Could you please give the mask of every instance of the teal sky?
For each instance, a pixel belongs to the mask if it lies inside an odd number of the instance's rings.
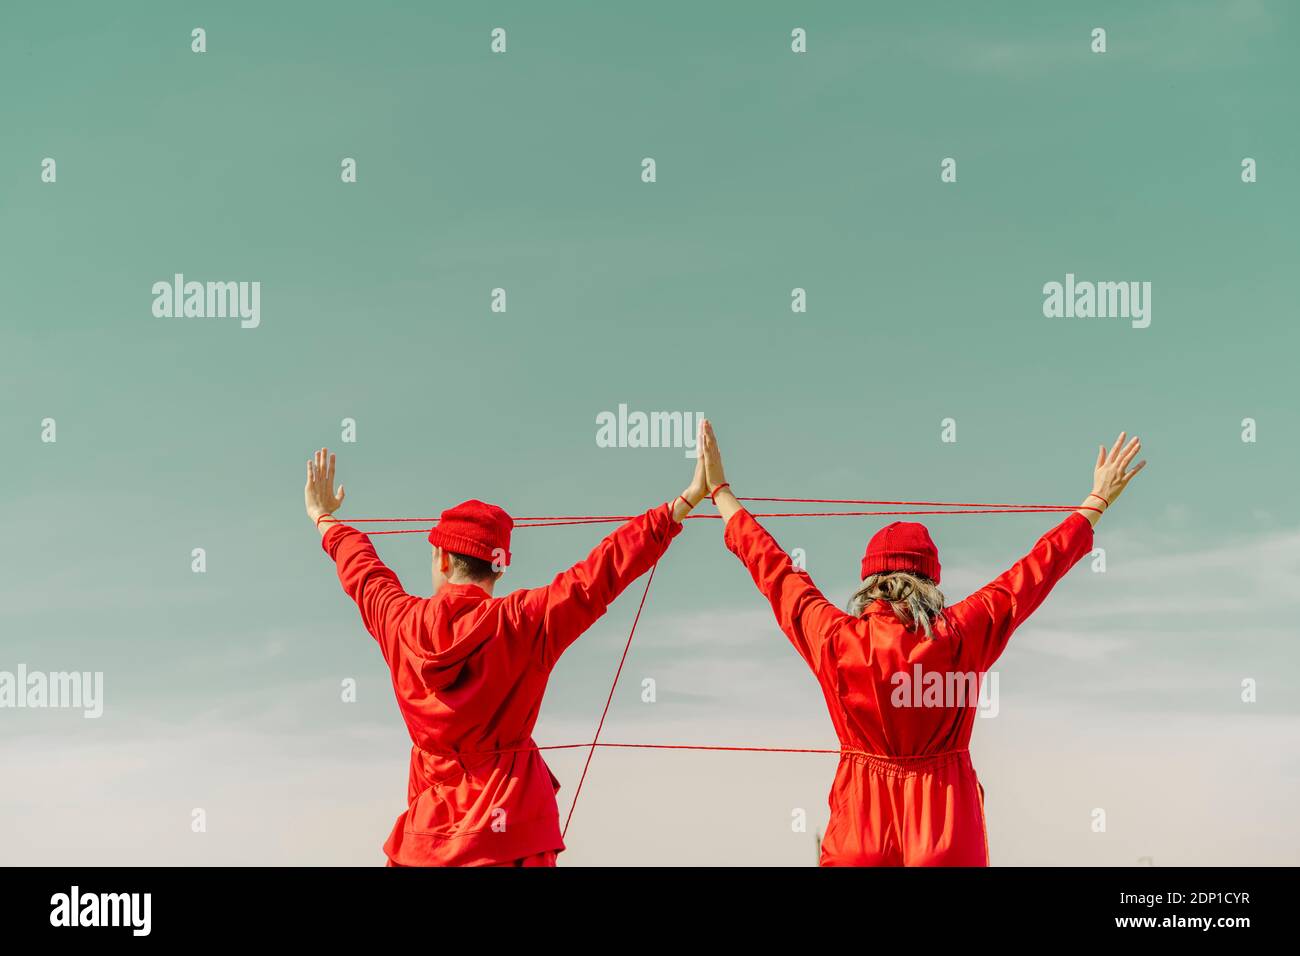
[[[1089,489],[1095,446],[1125,428],[1142,436],[1151,465],[1099,531],[1109,570],[1076,569],[1002,659],[1004,711],[979,727],[996,862],[1298,862],[1237,817],[1244,794],[1230,789],[1179,815],[1156,797],[1213,742],[1247,756],[1249,795],[1300,796],[1295,740],[1300,541],[1295,363],[1300,134],[1294,121],[1296,10],[1285,2],[1181,3],[653,4],[65,4],[5,9],[0,22],[0,248],[6,319],[0,325],[6,547],[0,560],[0,668],[104,670],[106,716],[0,711],[0,753],[29,783],[0,797],[0,836],[19,862],[89,853],[104,861],[374,862],[405,790],[405,743],[380,657],[342,593],[301,507],[302,465],[313,447],[337,448],[352,515],[430,514],[471,495],[524,514],[637,512],[675,495],[690,477],[681,450],[597,448],[595,416],[616,409],[703,411],[714,420],[739,494],[1077,503]],[[833,740],[818,694],[711,522],[697,521],[675,545],[657,575],[606,737],[821,746]],[[774,807],[775,833],[660,798],[665,845],[686,862],[724,862],[740,840],[764,862],[809,862],[787,843],[791,801],[823,813],[832,766],[780,760],[759,766],[598,753],[566,862],[625,863],[656,850],[630,841],[617,809],[680,779],[712,779],[708,806]],[[540,743],[581,741],[594,729],[636,601],[631,593],[559,665],[538,731]],[[953,600],[999,572],[1053,522],[1047,517],[983,516],[931,520]],[[846,599],[873,518],[773,522],[834,601]],[[1153,322],[1043,318],[1041,287],[1066,276],[1153,283]],[[262,320],[154,318],[150,286],[178,271],[195,280],[261,281]],[[587,552],[599,529],[518,530],[507,585],[534,586]],[[377,539],[411,592],[429,591],[429,547],[417,535]],[[1050,841],[1104,799],[1134,828],[1108,843]],[[1081,789],[1046,795],[1016,774],[1018,754],[1065,761]],[[23,843],[18,834],[55,809],[78,816],[65,847]],[[1137,766],[1144,751],[1165,754],[1149,785],[1126,786],[1116,727]],[[209,804],[224,848],[194,842],[188,811]],[[288,819],[347,841],[258,839]],[[74,771],[107,794],[81,804],[60,783]],[[661,700],[650,712],[637,698],[642,676],[657,676]],[[322,797],[322,767],[356,791]],[[1237,702],[1242,678],[1261,681],[1259,704]],[[566,809],[578,768],[557,758]],[[358,704],[337,702],[342,678],[360,681]],[[1190,847],[1206,828],[1222,835],[1222,850]],[[791,28],[808,30],[808,54],[790,53]],[[508,53],[489,52],[489,30],[508,30]],[[807,289],[808,313],[790,313],[791,288]],[[339,182],[342,158],[358,160],[358,183]],[[1088,50],[1095,26],[1109,32],[1104,56]],[[942,158],[958,161],[957,183],[939,182]],[[202,26],[209,52],[190,53],[190,29]],[[190,572],[193,547],[207,549],[208,573]],[[341,419],[357,420],[357,443],[340,443]],[[507,289],[508,312],[488,310],[494,287]],[[1246,156],[1258,160],[1259,182],[1239,181]],[[640,182],[642,158],[656,159],[658,182]],[[1244,417],[1258,421],[1258,442],[1240,441]],[[45,157],[57,160],[58,183],[40,182]],[[40,442],[44,418],[57,419],[57,443]],[[939,441],[945,417],[957,420],[957,443]],[[1042,731],[1071,726],[1070,747]]]

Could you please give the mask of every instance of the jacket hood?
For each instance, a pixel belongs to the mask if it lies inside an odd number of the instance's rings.
[[[423,682],[431,690],[443,689],[455,681],[468,657],[497,632],[488,616],[480,614],[491,596],[475,584],[449,584],[443,586],[430,603],[429,608],[432,618],[430,631],[432,647],[425,649],[419,667]],[[481,618],[476,624],[473,619],[475,615]]]

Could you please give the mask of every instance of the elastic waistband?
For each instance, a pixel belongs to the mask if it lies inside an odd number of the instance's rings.
[[[873,753],[845,748],[841,750],[842,759],[848,759],[864,764],[876,772],[893,776],[911,776],[958,764],[971,765],[968,748],[921,755],[889,755]]]
[[[489,750],[443,751],[427,750],[414,743],[412,749],[412,768],[418,770],[426,785],[443,784],[467,774],[475,774],[505,764],[511,764],[516,756],[530,758],[541,749],[530,741],[526,744]]]

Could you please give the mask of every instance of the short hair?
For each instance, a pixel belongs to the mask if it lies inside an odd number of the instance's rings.
[[[448,552],[453,570],[462,576],[474,581],[484,580],[492,578],[497,574],[497,570],[491,561],[472,556],[452,552]]]

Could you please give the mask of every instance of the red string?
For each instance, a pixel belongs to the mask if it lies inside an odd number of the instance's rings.
[[[640,749],[729,752],[796,753],[819,754],[857,753],[849,750],[810,748],[784,748],[714,745],[654,744],[630,743],[601,743],[599,747],[615,749]],[[908,758],[891,758],[895,759],[910,759]]]
[[[642,749],[688,751],[802,754],[841,755],[858,755],[893,761],[912,760],[925,760],[947,755],[958,751],[945,751],[928,754],[904,755],[878,753],[847,748],[785,748],[729,745],[709,745],[585,742],[556,745],[538,746],[534,745],[473,752],[430,753],[447,759],[492,756],[525,752],[599,748],[610,749]]]
[[[754,496],[738,500],[758,502],[825,504],[856,504],[894,506],[891,510],[751,513],[754,518],[776,518],[952,515],[982,514],[1059,513],[1079,510],[1100,511],[1104,510],[1089,506],[892,500],[777,497]],[[557,527],[629,521],[634,515],[573,515],[569,516],[530,516],[515,518],[515,528]],[[431,517],[373,518],[358,517],[339,520],[349,524],[392,523],[420,523],[435,527],[440,519]],[[424,533],[424,528],[367,532],[372,535]],[[717,520],[722,516],[715,514],[691,514],[686,519]]]
[[[808,498],[773,497],[746,497],[738,500],[790,503],[870,504],[875,505],[896,505],[977,508],[1044,509],[1064,509],[1071,506],[1028,504],[951,502],[925,501]]]
[[[865,756],[888,761],[927,760],[962,752],[961,750],[951,750],[925,754],[905,755],[883,754],[849,748],[828,749],[820,748],[782,748],[720,745],[647,744],[639,743],[603,743],[596,745],[603,748],[690,751],[777,753],[796,754],[831,754]],[[567,749],[571,747],[584,745],[562,745],[554,749]]]
[[[1046,514],[1080,510],[1102,511],[1101,509],[1084,506],[1019,506],[1010,508],[951,509],[947,510],[869,510],[859,511],[751,513],[754,518],[783,518],[946,515],[997,514]],[[515,528],[559,527],[624,522],[636,516],[630,515],[609,515],[605,516],[575,516],[550,519],[528,518],[516,518]],[[432,522],[436,525],[438,519],[418,518],[340,518],[341,523],[354,524],[377,522]],[[371,531],[365,532],[370,535],[427,533],[428,528],[417,528]],[[715,514],[695,515],[686,515],[683,520],[719,520],[722,516]]]
[[[881,505],[944,509],[936,511],[876,511],[754,514],[755,517],[806,516],[855,516],[860,515],[980,513],[1057,512],[1077,510],[1082,506],[1053,505],[889,500],[774,497],[745,497],[737,500],[758,502]],[[516,526],[548,526],[552,522],[575,523],[590,523],[628,520],[632,515],[575,515],[571,516],[532,516],[515,518]],[[419,522],[436,524],[440,519],[433,517],[391,517],[369,518],[359,517],[345,519],[350,523],[404,523]],[[950,509],[979,509],[974,511],[954,511]],[[1084,506],[1086,510],[1103,510]],[[713,515],[695,517],[719,517]]]
[[[586,775],[599,740],[600,735],[625,663],[636,628],[647,598],[658,562],[652,567],[621,658],[588,754],[582,772],[562,833],[562,840],[566,834],[579,798]]]

